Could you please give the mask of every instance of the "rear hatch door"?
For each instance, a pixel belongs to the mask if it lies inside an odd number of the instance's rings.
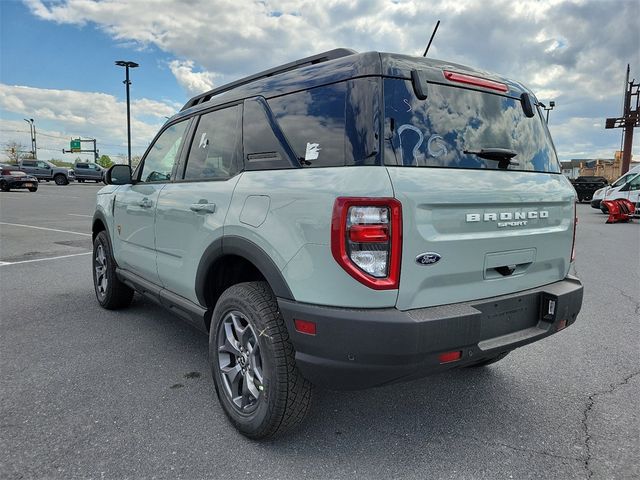
[[[537,106],[533,116],[526,116],[519,98],[505,94],[429,83],[428,98],[421,100],[416,97],[411,80],[385,79],[385,160],[396,198],[401,201],[403,213],[403,245],[400,283],[397,307],[402,310],[474,300],[525,290],[561,280],[568,274],[573,238],[575,192],[569,181],[561,174],[554,148]]]

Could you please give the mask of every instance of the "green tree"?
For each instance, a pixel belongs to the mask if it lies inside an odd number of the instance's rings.
[[[110,158],[108,155],[103,155],[98,159],[97,163],[101,166],[105,168],[107,168],[111,167],[114,163]]]

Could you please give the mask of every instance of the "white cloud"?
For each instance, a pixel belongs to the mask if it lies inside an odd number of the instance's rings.
[[[267,0],[263,1],[217,0],[164,0],[155,8],[149,8],[149,2],[121,0],[62,0],[50,3],[39,0],[26,0],[33,14],[44,20],[76,25],[93,24],[119,42],[156,47],[172,56],[169,66],[177,81],[189,94],[200,93],[220,83],[288,61],[342,45],[362,51],[379,50],[421,55],[435,21],[441,18],[442,22],[429,55],[500,73],[530,85],[542,101],[556,100],[551,129],[577,127],[571,118],[589,118],[590,124],[600,122],[605,117],[619,114],[622,79],[627,62],[640,69],[640,33],[636,24],[640,14],[640,1],[620,0],[616,2],[556,0],[487,1],[459,0],[424,1],[346,0]],[[572,142],[582,142],[578,135],[595,135],[601,141],[613,138],[610,132],[587,130],[581,127],[570,136],[561,136],[555,141],[560,151],[573,151]],[[616,142],[611,142],[610,151],[618,147]]]
[[[215,74],[206,71],[198,72],[193,72],[194,62],[190,60],[184,61],[174,60],[168,63],[171,71],[176,78],[177,82],[183,87],[188,94],[192,95],[196,95],[212,89],[214,85]]]
[[[38,88],[0,84],[0,107],[3,111],[21,115],[31,115],[37,119],[37,131],[40,136],[38,146],[44,150],[38,154],[43,158],[62,158],[62,148],[69,148],[69,139],[73,137],[98,138],[98,147],[102,153],[118,154],[126,151],[126,103],[111,95],[102,93]],[[180,104],[173,104],[143,98],[133,101],[131,107],[132,150],[134,154],[141,154],[164,122],[166,116],[171,116],[180,108]],[[28,126],[20,120],[11,121],[3,118],[0,134],[1,143],[16,140],[27,145],[30,144]],[[148,118],[157,120],[149,122]]]

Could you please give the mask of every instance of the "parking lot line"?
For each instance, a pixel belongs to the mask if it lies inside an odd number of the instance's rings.
[[[4,266],[20,264],[27,263],[39,262],[44,261],[60,259],[79,256],[91,254],[93,252],[82,252],[84,253],[79,253],[59,256],[36,259],[27,260],[12,262],[8,262],[0,261],[0,266]]]
[[[0,222],[0,225],[5,225],[22,227],[36,229],[66,233],[79,235],[86,236],[91,236],[91,234],[65,230],[51,228],[34,226],[30,225],[10,223],[6,222]]]
[[[26,195],[30,198],[41,198],[45,197],[49,198],[78,199],[81,197],[76,196],[56,195],[44,194],[36,192],[2,192],[2,198],[9,199],[15,199],[20,197],[25,198]]]
[[[86,217],[91,218],[94,216],[92,215],[76,214],[74,214],[70,213],[66,215],[80,217]]]

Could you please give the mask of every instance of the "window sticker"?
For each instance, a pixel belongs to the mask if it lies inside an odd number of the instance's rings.
[[[305,160],[309,161],[310,160],[314,160],[318,159],[320,150],[321,150],[320,145],[317,143],[307,143],[306,147]]]
[[[205,131],[204,133],[202,133],[200,141],[198,147],[201,148],[206,148],[208,145],[208,139],[206,138],[207,134]]]

